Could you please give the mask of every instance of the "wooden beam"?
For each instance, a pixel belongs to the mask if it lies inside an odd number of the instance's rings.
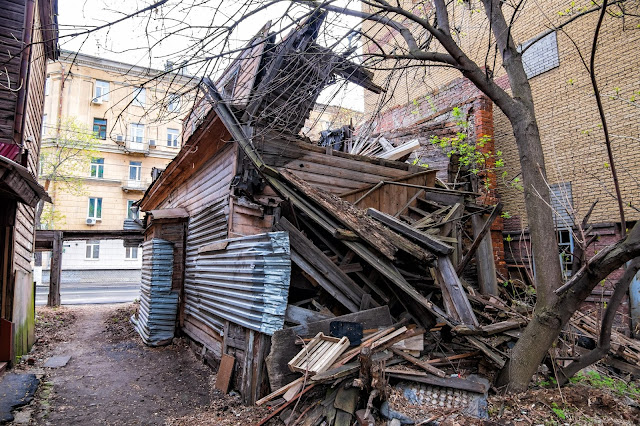
[[[447,373],[433,366],[426,362],[420,360],[408,354],[401,350],[391,347],[391,351],[395,354],[399,356],[409,362],[423,369],[429,373],[433,374],[439,377],[445,377]]]
[[[489,390],[486,385],[466,379],[454,377],[446,378],[442,378],[427,374],[422,375],[410,374],[402,374],[394,372],[386,372],[390,377],[437,386],[446,387],[484,394]]]
[[[400,221],[394,217],[379,211],[373,208],[369,208],[367,211],[367,215],[377,220],[394,231],[398,232],[428,248],[430,250],[439,254],[448,254],[452,252],[453,248],[430,235],[421,232]]]
[[[314,311],[289,304],[286,311],[285,317],[285,321],[296,324],[306,324],[310,322],[314,322],[323,320],[333,318],[334,316],[327,315],[320,312]]]
[[[444,296],[449,299],[455,311],[450,313],[458,317],[466,326],[475,327],[479,325],[464,289],[454,268],[449,257],[445,256],[439,256],[437,260],[436,277]]]
[[[291,248],[301,255],[307,263],[311,265],[330,282],[336,287],[353,302],[359,306],[361,302],[362,296],[366,293],[358,285],[306,237],[285,218],[281,218],[277,225],[273,228],[289,232]]]
[[[53,251],[51,260],[49,293],[48,298],[47,306],[52,307],[60,306],[61,302],[60,290],[61,278],[62,253],[63,245],[63,235],[62,231],[53,231]]]
[[[477,249],[493,223],[500,213],[503,206],[500,201],[494,208],[488,218],[484,225],[479,231],[476,236],[470,248],[467,253],[458,265],[456,269],[456,272],[459,276],[473,257]]]

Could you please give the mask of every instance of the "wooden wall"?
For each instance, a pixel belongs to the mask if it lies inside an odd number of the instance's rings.
[[[23,139],[25,147],[28,151],[27,169],[37,178],[41,136],[42,114],[44,103],[44,89],[46,74],[46,57],[41,32],[34,30],[33,39],[34,44],[31,49],[31,61],[26,102],[27,108]],[[35,210],[19,202],[16,216],[15,243],[14,247],[15,253],[15,266],[30,274],[31,268],[30,262],[33,252]],[[39,8],[34,6],[35,19],[34,28],[40,28]]]
[[[3,65],[2,70],[3,85],[7,85],[7,78],[12,88],[16,89],[20,87],[20,74],[23,31],[25,24],[26,0],[0,0],[1,15],[0,20],[0,36],[2,44],[0,51],[0,61]],[[18,96],[18,92],[4,89],[0,90],[0,143],[14,143],[14,126]]]
[[[417,201],[412,199],[420,190],[420,188],[416,188],[390,184],[385,184],[368,193],[375,185],[371,186],[355,191],[348,192],[341,195],[344,200],[354,203],[362,197],[365,196],[356,206],[361,209],[374,208],[380,211],[394,216],[399,210],[404,208],[411,201],[410,205],[415,206]],[[419,173],[410,175],[400,178],[393,179],[394,182],[422,186],[433,187],[435,184],[436,171],[425,171]]]
[[[231,181],[235,175],[236,155],[236,144],[229,143],[207,161],[188,179],[171,192],[160,204],[157,208],[163,209],[181,207],[186,209],[190,216],[199,211],[206,206],[215,202],[228,194]]]
[[[253,139],[257,149],[261,153],[266,164],[278,168],[284,168],[290,171],[313,186],[337,195],[357,189],[371,186],[383,180],[393,180],[421,170],[408,164],[352,155],[336,151],[328,151],[324,148],[297,140],[266,136]]]

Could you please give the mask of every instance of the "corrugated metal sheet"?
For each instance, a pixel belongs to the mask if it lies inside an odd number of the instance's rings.
[[[222,335],[224,320],[216,315],[212,314],[209,310],[201,310],[196,298],[189,295],[188,290],[192,292],[197,290],[196,281],[196,271],[195,267],[199,249],[204,246],[226,238],[227,236],[227,215],[228,197],[225,197],[215,203],[206,207],[190,218],[186,247],[185,282],[185,301],[184,305],[185,315],[190,315],[207,325]]]
[[[135,220],[133,219],[125,219],[123,225],[123,229],[126,230],[142,230],[144,229],[142,225]]]
[[[16,144],[12,144],[0,142],[0,156],[2,156],[14,161],[20,151],[20,146]]]
[[[271,334],[283,326],[289,288],[291,264],[288,234],[283,232],[270,233],[231,239],[225,239],[227,230],[227,215],[225,209],[229,200],[225,198],[195,215],[190,221],[187,240],[187,255],[185,271],[185,314],[190,315],[222,334],[225,320],[267,334]],[[209,246],[216,242],[215,251],[201,251],[205,246]]]
[[[291,269],[289,237],[287,232],[274,232],[238,238],[223,240],[219,247],[227,246],[220,250],[199,253],[193,266],[196,285],[184,287],[191,306],[196,306],[199,313],[228,320],[245,327],[270,335],[283,327],[288,295]]]
[[[142,271],[140,304],[137,318],[132,318],[135,327],[145,343],[151,346],[156,346],[169,343],[174,336],[176,318],[178,306],[178,293],[172,290],[173,254],[173,244],[165,240],[155,238],[143,243]]]

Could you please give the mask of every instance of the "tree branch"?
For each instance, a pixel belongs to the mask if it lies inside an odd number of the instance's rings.
[[[602,321],[600,335],[598,340],[597,347],[574,361],[566,367],[560,370],[557,379],[559,384],[563,385],[580,370],[596,362],[606,356],[610,349],[612,325],[616,315],[617,309],[624,298],[631,282],[640,268],[640,259],[635,259],[629,266],[620,280],[619,280],[609,301]]]

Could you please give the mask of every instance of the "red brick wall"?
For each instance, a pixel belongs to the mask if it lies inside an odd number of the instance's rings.
[[[435,147],[428,141],[432,136],[451,137],[460,129],[451,114],[454,107],[459,107],[465,114],[471,129],[471,137],[477,141],[488,136],[488,142],[479,150],[492,154],[487,160],[486,169],[495,169],[495,151],[493,103],[470,82],[463,78],[459,78],[428,96],[419,98],[410,103],[393,107],[378,116],[373,124],[374,135],[382,135],[396,146],[412,139],[419,139],[421,147],[410,160],[417,157],[420,162],[438,170],[438,177],[446,181],[449,158],[439,147]],[[491,236],[497,272],[506,279],[507,275],[503,237],[503,219],[498,217],[491,229]],[[479,180],[488,182],[488,191],[482,186],[483,195],[477,202],[494,206],[500,199],[497,189],[497,178],[495,170],[490,170],[481,175]]]

